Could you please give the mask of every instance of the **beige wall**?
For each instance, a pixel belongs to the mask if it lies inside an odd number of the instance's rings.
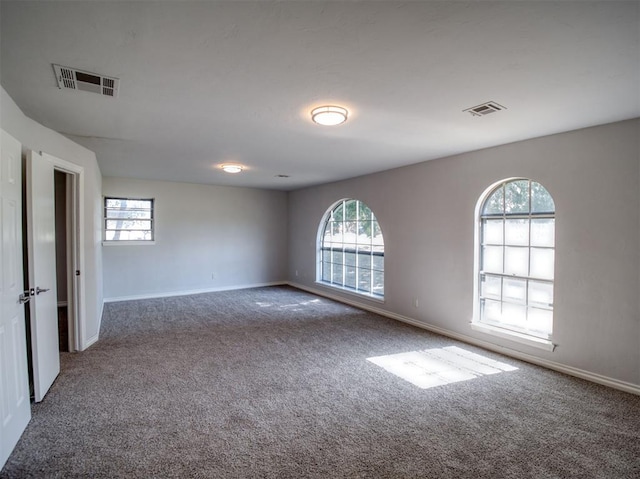
[[[138,180],[104,177],[103,182],[103,194],[109,196],[154,199],[155,245],[108,245],[103,247],[105,292],[105,299],[122,299],[253,286],[287,281],[287,194],[279,191],[170,182]]]
[[[22,143],[23,149],[30,149],[44,152],[83,168],[84,176],[84,245],[85,264],[80,266],[85,281],[84,302],[80,306],[85,311],[80,340],[81,348],[87,347],[98,339],[103,303],[102,276],[101,227],[102,222],[101,199],[101,189],[102,177],[94,153],[77,144],[60,134],[26,117],[2,87],[0,87],[0,126]]]
[[[319,223],[327,208],[340,198],[357,198],[370,206],[380,222],[385,239],[385,304],[355,298],[359,302],[479,340],[483,340],[540,358],[640,386],[640,214],[640,155],[639,151],[640,120],[632,120],[520,142],[293,192],[289,196],[289,278],[304,287],[341,294],[316,283],[316,240]],[[470,330],[473,302],[474,210],[483,190],[497,181],[511,177],[526,177],[541,182],[554,197],[557,213],[556,228],[555,301],[553,341],[558,345],[554,352],[548,352]],[[413,308],[412,298],[419,299],[419,308]]]

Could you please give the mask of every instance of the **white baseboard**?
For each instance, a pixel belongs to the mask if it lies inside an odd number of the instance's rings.
[[[84,351],[87,349],[99,340],[99,333],[89,338],[81,344],[81,348],[80,351]]]
[[[640,396],[640,385],[622,381],[595,373],[541,358],[525,353],[498,345],[425,323],[409,317],[387,311],[368,304],[356,301],[318,289],[306,286],[293,282],[287,282],[290,286],[321,296],[331,299],[393,319],[448,337],[489,350],[573,376]]]
[[[104,301],[105,303],[134,300],[159,298],[189,295],[213,292],[229,291],[233,290],[254,288],[261,287],[276,286],[287,285],[287,281],[280,281],[274,282],[243,285],[225,286],[221,287],[200,289],[175,291],[155,293],[148,293],[137,295],[124,296],[105,298]]]

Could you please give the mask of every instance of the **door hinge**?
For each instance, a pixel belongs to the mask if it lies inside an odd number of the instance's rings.
[[[76,276],[80,276],[80,270],[76,270],[75,273]]]

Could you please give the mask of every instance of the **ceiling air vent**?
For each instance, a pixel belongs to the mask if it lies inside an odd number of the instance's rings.
[[[463,110],[463,112],[469,112],[473,116],[483,116],[506,109],[507,108],[493,101],[491,101]]]
[[[59,88],[63,88],[90,92],[111,97],[117,97],[119,86],[119,79],[116,78],[83,71],[68,67],[53,64],[53,66]]]

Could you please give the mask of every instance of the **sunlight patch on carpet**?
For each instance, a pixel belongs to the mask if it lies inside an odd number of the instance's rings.
[[[255,304],[262,308],[275,307],[281,309],[285,309],[298,308],[316,304],[322,301],[318,299],[311,299],[313,300],[303,301],[297,303],[281,305],[282,304],[276,304],[268,302],[256,302]]]
[[[482,376],[517,370],[518,368],[465,350],[455,346],[417,351],[367,358],[367,360],[381,367],[387,371],[423,389],[474,379]]]

